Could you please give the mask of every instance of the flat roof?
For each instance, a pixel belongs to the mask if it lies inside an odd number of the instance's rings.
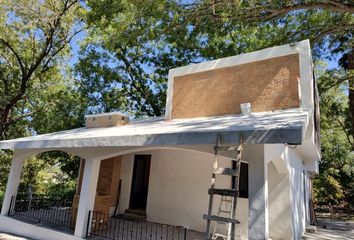
[[[111,127],[93,128],[80,128],[40,135],[9,140],[0,141],[0,149],[54,148],[100,147],[146,146],[187,145],[215,144],[217,134],[221,134],[222,144],[235,144],[239,143],[242,137],[244,143],[256,143],[260,144],[273,143],[301,144],[304,137],[310,115],[310,111],[305,111],[298,109],[291,109],[282,111],[255,113],[246,116],[240,115],[233,115],[210,117],[166,120],[162,117],[133,120],[127,125]]]

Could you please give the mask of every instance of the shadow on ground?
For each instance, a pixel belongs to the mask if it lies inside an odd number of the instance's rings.
[[[318,232],[316,233],[306,233],[303,239],[310,240],[334,240],[332,239],[339,240],[354,240],[354,222],[352,221],[342,221],[330,219],[318,219]]]

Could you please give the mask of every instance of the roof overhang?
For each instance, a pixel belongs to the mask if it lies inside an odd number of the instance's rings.
[[[278,143],[297,144],[302,144],[304,136],[309,120],[310,112],[296,109],[282,111],[252,114],[247,116],[235,115],[187,119],[178,119],[166,121],[162,118],[151,118],[140,120],[136,120],[127,125],[122,126],[99,128],[81,128],[34,136],[3,141],[0,141],[0,149],[49,149],[95,147],[124,147],[133,146],[138,147],[145,146],[194,145],[215,144],[217,136],[220,133],[223,144],[239,144],[241,140],[245,143],[266,144]]]

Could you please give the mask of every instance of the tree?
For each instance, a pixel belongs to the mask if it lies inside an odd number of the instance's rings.
[[[353,71],[351,66],[352,60],[354,18],[354,5],[352,1],[325,0],[283,1],[235,1],[221,0],[199,1],[175,1],[171,0],[147,1],[131,1],[109,0],[95,1],[88,1],[88,8],[86,14],[89,31],[87,41],[82,48],[82,56],[76,69],[81,81],[80,88],[89,99],[94,111],[103,111],[113,109],[120,109],[133,112],[137,115],[160,115],[163,111],[168,69],[191,63],[249,52],[272,46],[284,44],[310,38],[315,60],[338,62],[338,67],[332,68],[326,67],[316,76],[320,79],[321,105],[323,126],[321,132],[323,157],[320,166],[320,176],[316,181],[324,184],[315,186],[321,190],[317,196],[330,196],[324,190],[332,189],[333,202],[337,202],[349,193],[353,183],[352,160],[354,119],[350,113],[354,108],[354,103],[348,104],[347,98],[353,99]]]
[[[86,107],[86,100],[78,93],[70,74],[66,61],[70,55],[70,41],[83,29],[78,19],[81,9],[77,0],[47,0],[43,1],[21,0],[5,0],[0,2],[0,29],[2,33],[0,37],[0,139],[5,139],[26,136],[34,133],[39,134],[83,126],[83,117]],[[61,153],[45,153],[39,156],[32,157],[26,164],[23,170],[23,180],[22,184],[35,186],[39,182],[37,178],[39,173],[52,164],[57,165],[69,176],[69,180],[73,178],[78,168],[78,159]],[[12,157],[12,151],[1,151],[0,155],[2,176],[0,180],[0,192],[6,188],[7,177]]]
[[[314,178],[315,193],[316,199],[319,204],[336,204],[343,200],[352,204],[354,196],[352,189],[354,182],[354,154],[351,149],[353,140],[351,132],[351,123],[350,114],[348,110],[347,96],[345,92],[349,85],[345,83],[338,84],[332,87],[333,82],[333,74],[338,74],[338,71],[326,71],[321,64],[317,64],[317,68],[316,75],[319,76],[318,83],[320,93],[321,105],[321,133],[322,155],[322,160],[320,164],[320,175]]]
[[[92,112],[101,112],[115,110],[125,111],[137,116],[158,116],[163,114],[165,101],[166,82],[168,71],[171,67],[183,65],[193,61],[195,53],[193,49],[193,41],[189,41],[189,48],[181,47],[188,32],[188,27],[180,28],[180,34],[172,35],[163,33],[174,17],[169,14],[180,7],[172,2],[160,1],[114,1],[106,0],[98,2],[93,0],[87,2],[88,10],[86,16],[88,27],[88,39],[82,47],[82,53],[79,63],[76,68],[80,81],[80,90],[89,98]]]
[[[238,54],[309,38],[314,43],[314,56],[322,59],[325,55],[332,57],[336,54],[344,56],[349,53],[352,47],[353,13],[353,4],[348,1],[231,1],[225,0],[180,2],[176,1],[132,1],[128,2],[105,0],[100,2],[94,1],[88,1],[89,10],[86,15],[89,28],[89,43],[83,47],[84,56],[80,62],[78,71],[84,82],[86,94],[90,95],[95,104],[102,105],[112,99],[109,94],[103,95],[92,90],[97,88],[103,90],[112,89],[112,81],[115,88],[120,90],[113,94],[116,100],[118,95],[132,96],[132,99],[122,103],[118,108],[133,108],[126,106],[135,101],[135,107],[150,115],[157,115],[162,114],[156,109],[161,108],[163,104],[154,105],[154,102],[164,103],[165,80],[168,68],[175,67],[179,65]],[[339,83],[353,78],[351,71],[347,71],[344,77],[333,81]],[[144,84],[145,88],[139,86]],[[91,90],[87,85],[92,86]]]
[[[54,82],[49,82],[53,75],[58,75],[60,72],[58,65],[63,56],[68,53],[69,49],[68,44],[74,36],[80,32],[81,28],[75,30],[74,25],[77,20],[77,15],[80,9],[77,0],[47,0],[43,1],[21,0],[2,0],[0,7],[0,31],[2,32],[0,40],[0,139],[19,136],[26,134],[26,127],[24,123],[32,116],[34,112],[43,110],[36,106],[36,96],[40,95],[41,91]]]

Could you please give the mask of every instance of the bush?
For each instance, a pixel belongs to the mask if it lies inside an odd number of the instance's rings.
[[[52,192],[47,194],[39,193],[32,193],[32,199],[41,202],[53,203],[58,202],[67,202],[71,203],[75,192],[71,190],[68,191],[54,192]],[[19,192],[16,197],[16,201],[27,201],[28,199],[28,193],[24,192]]]
[[[4,196],[4,192],[2,191],[0,191],[0,210],[3,202]]]

